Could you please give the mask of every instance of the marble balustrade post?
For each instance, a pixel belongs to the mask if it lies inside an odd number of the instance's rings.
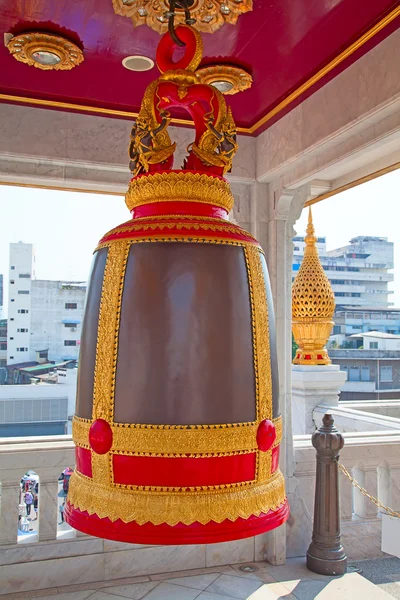
[[[38,541],[55,540],[57,536],[57,524],[59,517],[57,498],[58,490],[58,481],[56,476],[50,480],[44,480],[40,479],[39,486],[39,501],[38,505],[39,509],[38,534]]]
[[[0,512],[0,545],[13,544],[17,544],[18,526],[19,502],[20,494],[20,482],[2,482],[1,489]]]

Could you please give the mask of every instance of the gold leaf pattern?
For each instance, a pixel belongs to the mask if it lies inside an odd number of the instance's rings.
[[[225,455],[229,453],[248,452],[255,451],[257,447],[256,438],[258,423],[237,423],[233,424],[192,426],[188,427],[182,426],[139,425],[116,423],[111,424],[113,443],[110,451],[114,453],[173,456],[174,455],[201,455],[210,456]],[[75,444],[82,447],[89,447],[89,430],[92,422],[75,416],[72,423],[72,433]],[[274,446],[280,443],[282,435],[282,418],[273,419],[276,428],[277,436]]]
[[[124,276],[130,245],[127,240],[118,241],[111,245],[108,251],[104,275],[99,314],[98,334],[96,350],[96,358],[94,380],[93,415],[93,419],[104,419],[111,422],[113,415],[115,375],[118,345],[118,335]]]
[[[240,517],[246,519],[253,515],[257,516],[280,507],[285,501],[284,478],[279,470],[265,483],[252,485],[252,487],[210,491],[157,492],[148,490],[134,490],[106,486],[88,479],[75,471],[70,480],[68,502],[76,508],[102,518],[108,518],[112,521],[119,519],[126,523],[134,521],[141,525],[150,522],[156,525],[166,523],[171,526],[181,523],[188,525],[197,522],[204,524],[213,521],[220,523],[226,519],[234,521]]]
[[[131,180],[125,199],[126,205],[130,211],[139,206],[151,203],[172,201],[195,202],[209,204],[220,207],[229,212],[233,208],[234,200],[228,181],[205,174],[186,172],[175,172],[148,174]]]

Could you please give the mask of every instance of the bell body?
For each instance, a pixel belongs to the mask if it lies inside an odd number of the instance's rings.
[[[219,542],[256,535],[281,525],[289,516],[283,477],[278,467],[282,425],[278,405],[278,385],[273,312],[265,257],[259,245],[247,232],[226,220],[227,212],[221,205],[209,203],[222,192],[223,178],[185,173],[179,175],[184,192],[172,188],[177,174],[173,172],[139,178],[134,193],[144,196],[133,211],[133,219],[106,234],[95,251],[82,332],[76,412],[73,423],[73,436],[76,446],[76,468],[70,483],[65,519],[75,528],[95,536],[134,543],[179,544]],[[155,193],[142,191],[159,177]]]

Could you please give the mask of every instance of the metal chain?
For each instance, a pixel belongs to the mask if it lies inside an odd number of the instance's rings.
[[[169,10],[164,16],[168,18],[168,29],[169,33],[175,44],[182,47],[186,44],[178,36],[175,30],[175,9],[180,9],[184,11],[185,15],[185,23],[188,25],[193,25],[196,23],[196,19],[193,19],[190,14],[190,8],[194,5],[194,0],[169,0]]]
[[[338,466],[342,473],[350,480],[351,484],[355,487],[366,497],[378,507],[384,509],[389,516],[400,518],[400,513],[395,511],[389,507],[385,505],[379,500],[374,496],[368,493],[367,490],[360,485],[343,465],[337,461]]]

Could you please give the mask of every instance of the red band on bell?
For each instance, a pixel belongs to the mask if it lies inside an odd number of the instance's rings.
[[[278,470],[279,466],[280,446],[277,446],[272,449],[271,474],[275,473]]]
[[[223,208],[209,204],[194,202],[170,201],[145,204],[134,208],[131,212],[133,218],[137,219],[149,216],[180,215],[206,216],[216,218],[227,219],[228,211]]]
[[[77,471],[88,477],[92,478],[92,472],[91,451],[88,449],[76,446],[75,448],[76,466]]]
[[[254,480],[256,467],[256,453],[226,456],[198,458],[182,457],[158,457],[113,455],[114,483],[126,485],[172,487],[188,487],[211,486],[237,483]]]

